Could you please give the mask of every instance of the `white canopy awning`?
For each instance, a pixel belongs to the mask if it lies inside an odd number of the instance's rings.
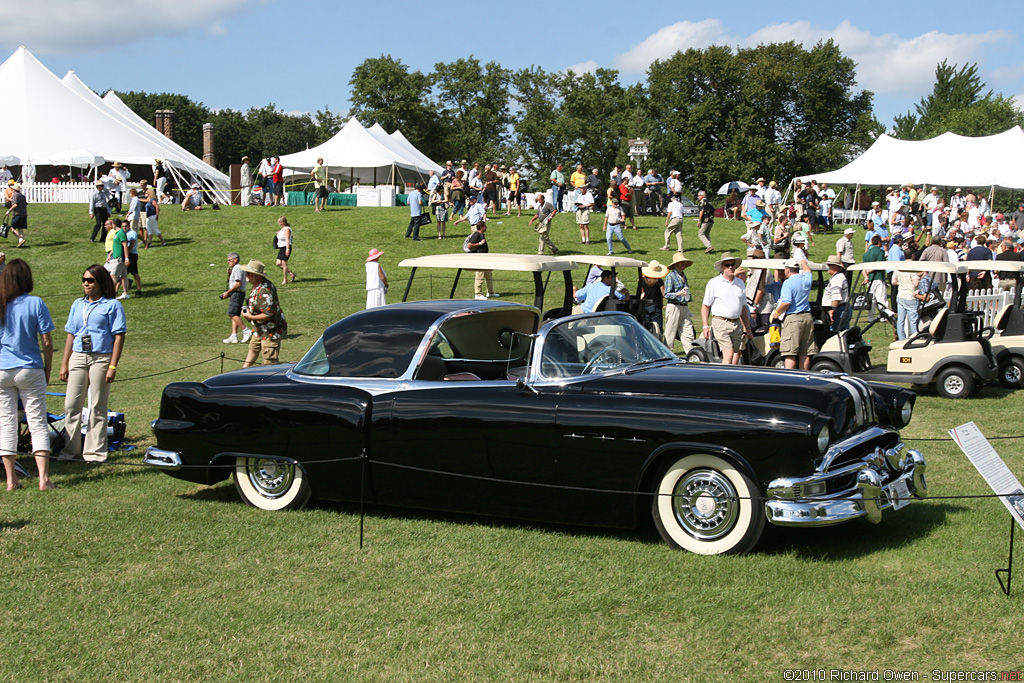
[[[812,180],[838,185],[899,185],[903,184],[976,187],[1014,189],[1024,188],[1024,166],[1019,162],[1024,156],[1024,132],[1018,125],[1004,132],[986,137],[967,137],[948,132],[929,140],[917,141],[900,140],[883,134],[862,155],[845,166],[834,171],[803,175],[799,179],[806,182]]]

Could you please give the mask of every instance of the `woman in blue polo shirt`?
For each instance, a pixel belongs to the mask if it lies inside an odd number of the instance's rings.
[[[0,274],[0,453],[2,453],[8,491],[21,487],[15,472],[18,432],[18,399],[20,395],[29,428],[39,476],[39,488],[44,490],[55,488],[48,475],[50,449],[49,432],[46,419],[46,388],[50,378],[53,346],[51,332],[54,328],[50,314],[41,298],[29,295],[33,288],[32,274],[28,264],[23,259],[13,259]],[[42,338],[42,351],[39,343]]]
[[[67,461],[79,456],[89,462],[104,462],[107,456],[107,407],[110,383],[114,381],[117,365],[123,349],[127,321],[122,305],[115,298],[114,281],[102,266],[95,264],[87,269],[82,278],[84,296],[73,303],[65,328],[67,335],[60,372],[60,379],[67,382],[65,409],[65,426],[69,439],[58,459]],[[86,397],[88,391],[90,408],[89,421],[84,447],[80,438],[75,438],[81,431],[82,411]]]

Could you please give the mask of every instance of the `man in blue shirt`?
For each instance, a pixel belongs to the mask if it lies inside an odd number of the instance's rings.
[[[652,168],[644,178],[645,183],[647,188],[650,192],[648,196],[649,204],[649,211],[655,215],[661,215],[663,208],[663,191],[665,187],[665,182],[662,176]]]
[[[811,357],[818,351],[814,339],[814,322],[811,315],[809,297],[812,284],[812,272],[806,258],[798,262],[794,260],[787,261],[785,265],[786,278],[782,285],[780,296],[777,304],[770,316],[771,321],[783,319],[781,335],[780,352],[784,356],[786,369],[810,370]]]
[[[599,279],[587,285],[582,289],[575,291],[575,298],[581,305],[584,313],[593,313],[595,307],[604,296],[612,296],[620,300],[628,298],[628,294],[617,292],[615,279],[611,270],[603,270]]]
[[[420,182],[408,196],[408,203],[410,210],[410,219],[405,238],[412,236],[414,241],[421,241],[418,236],[421,223],[421,216],[423,212],[423,193],[425,186]]]
[[[899,233],[892,236],[892,243],[887,253],[887,261],[905,261],[906,257],[903,248],[903,235]]]

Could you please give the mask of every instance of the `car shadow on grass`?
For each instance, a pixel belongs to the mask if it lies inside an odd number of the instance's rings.
[[[140,298],[151,298],[161,296],[167,296],[179,294],[186,290],[182,287],[164,285],[163,283],[157,282],[150,283],[144,280],[142,287],[143,293]],[[137,297],[133,289],[131,293],[132,297]]]
[[[85,462],[81,460],[66,462],[51,459],[50,468],[50,475],[55,478],[60,487],[72,487],[114,477],[122,478],[156,474],[156,468],[142,463],[142,450],[136,448],[129,451],[117,451],[109,453],[106,461],[102,463]],[[35,475],[35,470],[33,466],[30,470]]]
[[[29,524],[29,520],[21,519],[14,520],[0,521],[0,534],[7,531],[16,531],[25,527]]]
[[[862,519],[836,526],[800,528],[768,526],[756,552],[768,555],[792,554],[802,559],[821,560],[840,560],[861,557],[878,551],[896,548],[924,541],[932,531],[946,523],[947,516],[968,511],[967,507],[949,502],[928,502],[920,501],[897,512],[886,511],[880,524],[872,524]]]

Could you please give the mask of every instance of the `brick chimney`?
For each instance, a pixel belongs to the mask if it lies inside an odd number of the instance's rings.
[[[168,138],[173,141],[175,137],[175,125],[176,115],[174,111],[170,110],[157,110],[155,113],[155,121],[154,125],[157,130]]]
[[[213,123],[205,123],[203,126],[203,161],[210,166],[215,166],[214,141],[214,131],[215,127]]]

